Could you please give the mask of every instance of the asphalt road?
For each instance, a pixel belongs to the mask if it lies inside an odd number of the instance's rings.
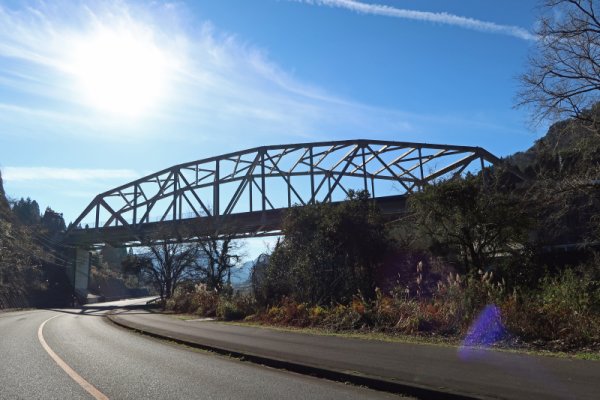
[[[286,332],[269,329],[202,321],[184,321],[171,316],[140,310],[120,310],[110,317],[129,326],[163,336],[170,337],[246,354],[263,356],[321,368],[362,373],[368,376],[377,377],[407,385],[419,386],[468,396],[510,399],[600,399],[600,362],[475,349],[364,340]]]
[[[83,310],[39,310],[33,311],[0,313],[0,399],[86,399],[94,398],[63,370],[42,346],[37,334],[41,324],[51,318],[42,329],[43,338],[51,350],[82,378],[110,399],[366,399],[391,399],[397,396],[264,367],[156,340],[116,327],[101,316],[104,311]]]

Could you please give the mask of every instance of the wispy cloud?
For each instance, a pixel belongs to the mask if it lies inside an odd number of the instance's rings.
[[[98,137],[104,140],[122,141],[129,137],[133,140],[161,135],[168,131],[170,136],[195,140],[226,136],[240,138],[240,146],[258,135],[269,137],[285,132],[289,137],[310,138],[319,131],[331,135],[353,132],[383,132],[397,133],[411,128],[411,114],[367,106],[341,97],[298,79],[270,60],[265,51],[241,40],[237,36],[217,30],[209,21],[191,24],[186,23],[187,6],[177,3],[131,3],[124,1],[95,2],[85,1],[74,3],[66,1],[48,2],[41,0],[12,10],[0,4],[0,59],[4,60],[0,65],[0,119],[6,127],[4,134],[18,136],[49,130],[56,134]],[[160,105],[142,118],[132,121],[107,116],[85,107],[78,85],[72,52],[77,42],[84,41],[98,29],[109,29],[132,31],[144,36],[154,46],[167,54],[171,61],[165,69],[167,84]],[[23,118],[24,113],[35,118]]]
[[[237,149],[261,143],[371,135],[420,141],[426,132],[432,141],[431,124],[441,124],[439,117],[371,106],[339,96],[323,88],[307,83],[271,60],[266,51],[232,34],[220,31],[209,22],[188,21],[189,11],[183,3],[110,1],[31,0],[24,5],[0,6],[0,120],[5,136],[34,138],[38,135],[54,136],[59,135],[108,142],[155,143],[163,137],[195,145],[212,141],[234,143]],[[159,105],[141,118],[130,120],[108,116],[86,107],[77,83],[73,55],[74,43],[85,42],[97,29],[127,31],[143,37],[171,60],[165,68],[166,89]],[[354,1],[321,1],[309,3],[349,9],[359,12],[455,24],[465,27],[528,38],[526,30],[446,14],[405,10]],[[464,118],[463,124],[470,124],[470,118]]]
[[[138,178],[139,174],[133,170],[125,169],[85,169],[63,168],[41,167],[4,167],[1,172],[3,180],[10,182],[37,181],[43,182],[51,180],[54,181],[69,181],[73,182],[105,180],[122,180]]]
[[[457,15],[444,12],[432,12],[398,8],[386,5],[365,3],[354,0],[294,0],[299,2],[313,5],[324,6],[347,9],[359,13],[422,21],[446,24],[477,31],[507,35],[526,40],[535,40],[535,36],[527,30],[521,27],[509,25],[504,25],[495,23]]]

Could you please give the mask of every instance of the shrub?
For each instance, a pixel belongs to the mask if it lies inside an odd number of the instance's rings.
[[[207,317],[215,317],[217,305],[220,296],[213,290],[208,290],[207,286],[203,284],[199,284],[197,285],[182,285],[176,289],[172,297],[166,301],[165,308],[169,310],[185,313],[193,313]]]
[[[508,328],[527,341],[550,342],[556,347],[569,349],[600,342],[600,315],[597,308],[599,295],[596,288],[597,282],[584,272],[568,269],[555,277],[547,277],[542,280],[541,287],[538,292],[521,294],[520,299],[510,299],[503,304],[503,310]]]
[[[364,327],[362,323],[362,315],[354,310],[352,306],[347,306],[339,304],[332,308],[328,315],[324,318],[323,323],[324,327],[336,331],[350,330],[357,329]]]
[[[269,307],[266,314],[263,318],[263,321],[277,324],[281,324],[295,326],[307,326],[311,324],[311,319],[310,310],[306,303],[299,303],[290,298],[284,297],[278,306]]]
[[[483,273],[479,271],[476,275],[465,278],[457,274],[449,274],[445,281],[439,281],[431,305],[427,307],[421,307],[422,318],[426,321],[422,323],[430,329],[443,334],[465,334],[474,320],[485,307],[491,304],[499,304],[504,297],[505,290],[503,282],[494,282],[493,273],[489,272]]]
[[[200,285],[196,285],[195,292],[192,294],[191,309],[190,311],[201,316],[210,317],[216,316],[217,312],[217,306],[219,299],[218,293],[214,290],[209,290],[207,285],[203,284],[198,284]]]
[[[218,303],[216,313],[217,317],[226,321],[243,319],[246,316],[243,310],[239,309],[236,304],[232,301],[228,299],[221,299]]]
[[[317,325],[321,323],[327,316],[329,312],[328,311],[327,309],[321,306],[318,305],[313,307],[308,310],[309,316],[309,320],[311,325]]]
[[[377,288],[376,291],[376,298],[374,302],[373,309],[375,321],[376,324],[382,326],[392,326],[399,320],[399,316],[397,304],[392,297],[386,296]]]

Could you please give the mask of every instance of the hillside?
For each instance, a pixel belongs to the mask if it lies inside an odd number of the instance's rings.
[[[518,168],[527,181],[523,185],[524,197],[529,201],[528,205],[537,223],[536,241],[544,246],[569,245],[587,245],[597,243],[599,231],[598,218],[600,207],[600,194],[597,186],[600,181],[600,130],[591,124],[573,119],[556,122],[549,129],[546,135],[538,140],[526,151],[516,153],[506,159],[511,165]]]
[[[9,204],[5,194],[5,191],[3,185],[3,181],[1,171],[0,172],[0,220],[3,220],[10,219],[10,214],[11,216]]]
[[[27,226],[15,215],[7,200],[0,173],[0,309],[7,308],[38,306],[63,306],[67,304],[71,292],[64,265],[58,263],[56,258],[59,254],[41,245],[47,232],[42,224]]]
[[[29,243],[23,240],[23,231],[15,225],[12,213],[4,191],[2,178],[0,173],[0,247],[3,251],[0,251],[0,308],[21,307],[28,305],[25,286],[26,285],[24,264],[28,262],[27,252]]]
[[[518,152],[508,157],[509,163],[515,166],[529,178],[539,178],[540,173],[547,177],[557,178],[576,177],[582,177],[586,176],[590,178],[597,176],[600,169],[600,135],[598,130],[583,122],[572,119],[556,122],[549,129],[545,136],[537,140],[532,147],[523,152]]]

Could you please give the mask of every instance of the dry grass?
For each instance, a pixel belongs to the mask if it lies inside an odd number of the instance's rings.
[[[598,310],[599,297],[593,281],[568,269],[557,277],[545,279],[539,290],[528,293],[507,292],[503,282],[495,280],[491,272],[468,278],[455,274],[449,274],[446,279],[437,283],[435,290],[428,296],[411,296],[401,287],[386,294],[377,289],[375,299],[369,300],[358,294],[347,304],[313,305],[285,298],[277,304],[266,308],[259,307],[250,295],[219,295],[200,284],[190,291],[179,291],[167,303],[167,309],[203,317],[216,317],[222,320],[243,320],[249,323],[288,328],[315,329],[322,333],[355,334],[372,338],[377,336],[391,340],[413,338],[418,341],[451,344],[463,343],[527,350],[541,350],[573,352],[582,352],[592,358],[600,354],[600,314]]]

